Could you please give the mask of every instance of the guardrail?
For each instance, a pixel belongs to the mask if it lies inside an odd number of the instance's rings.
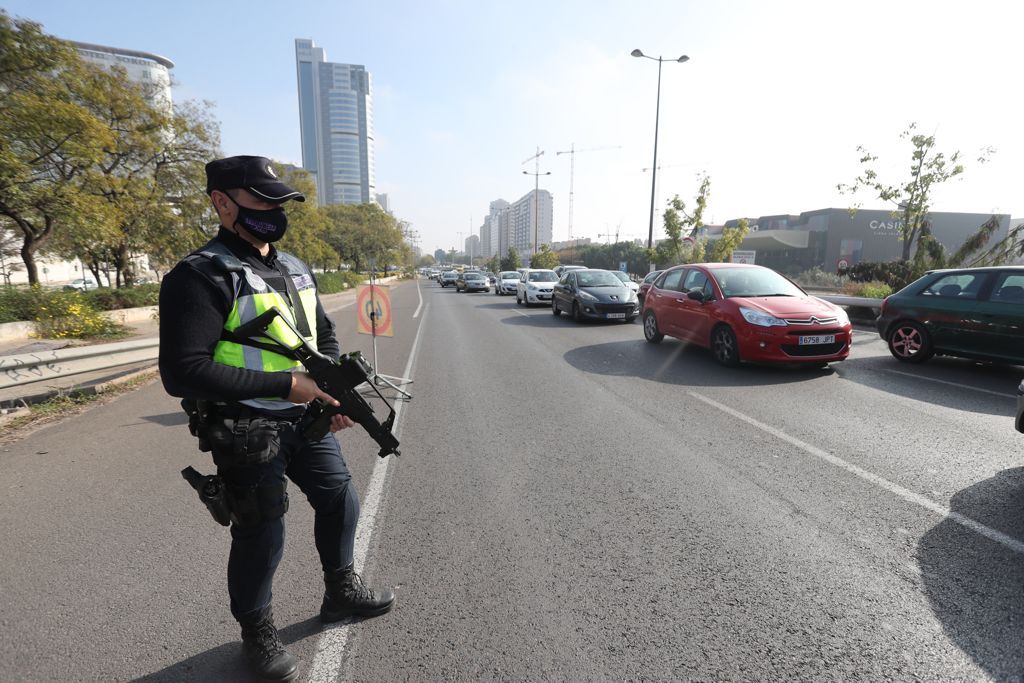
[[[852,306],[876,309],[880,309],[883,303],[883,299],[874,299],[861,297],[843,296],[835,296],[828,295],[816,297],[831,303],[842,306]]]
[[[52,379],[119,367],[158,359],[159,339],[154,337],[124,342],[69,348],[37,352],[28,352],[0,357],[0,389]]]

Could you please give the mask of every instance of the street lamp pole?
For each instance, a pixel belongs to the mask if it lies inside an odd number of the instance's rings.
[[[657,167],[658,135],[659,131],[661,70],[664,59],[660,56],[656,58],[643,54],[641,50],[635,49],[631,52],[631,56],[651,59],[658,62],[658,71],[656,105],[656,115],[654,141],[654,150],[652,168],[652,186],[649,219],[648,250],[653,250],[653,229],[655,206]],[[689,60],[688,56],[684,55],[673,61],[683,63]],[[652,262],[649,265],[649,272],[653,272],[656,264]]]

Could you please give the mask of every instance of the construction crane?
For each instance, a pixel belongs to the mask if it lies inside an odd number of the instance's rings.
[[[574,192],[574,158],[576,153],[580,153],[616,149],[621,149],[621,146],[606,146],[575,150],[573,142],[569,150],[555,152],[557,157],[564,154],[570,154],[570,186],[568,204],[568,239],[572,241],[572,235]]]
[[[621,227],[621,221],[616,227],[616,231],[614,234],[610,233],[602,233],[597,235],[598,239],[606,237],[610,237],[614,236],[616,245],[619,241],[619,235]]]

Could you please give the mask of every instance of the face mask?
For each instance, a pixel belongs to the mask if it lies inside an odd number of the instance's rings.
[[[238,215],[236,223],[252,235],[262,241],[272,243],[282,239],[288,227],[288,218],[282,206],[266,210],[259,210],[247,208],[240,205],[226,193],[225,194],[238,208]]]

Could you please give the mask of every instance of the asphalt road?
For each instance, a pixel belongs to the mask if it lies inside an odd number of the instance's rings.
[[[401,458],[378,462],[371,441],[350,429],[340,439],[364,500],[359,556],[370,582],[396,586],[397,607],[384,617],[322,631],[315,619],[322,590],[308,506],[294,493],[286,554],[275,584],[275,613],[284,638],[303,662],[304,680],[1024,680],[1024,475],[1020,436],[1013,431],[1014,390],[1024,370],[939,358],[919,368],[897,364],[872,332],[857,333],[852,358],[830,370],[715,366],[708,352],[667,339],[660,346],[644,343],[640,324],[575,324],[542,308],[517,308],[512,297],[459,293],[422,281],[393,289],[396,337],[378,341],[382,372],[414,375],[413,401],[400,408]],[[214,525],[177,472],[187,464],[212,469],[191,444],[181,413],[157,383],[8,446],[0,455],[0,677],[4,680],[247,680],[225,594],[226,530]],[[337,315],[345,346],[369,348],[348,307]]]

